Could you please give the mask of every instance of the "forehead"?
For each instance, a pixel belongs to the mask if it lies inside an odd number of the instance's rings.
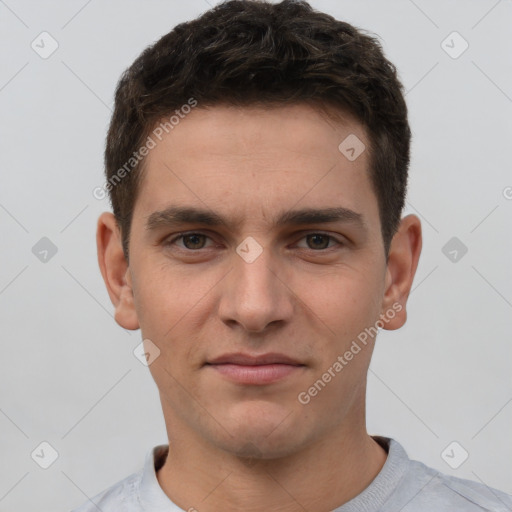
[[[341,113],[338,121],[309,105],[293,105],[273,108],[218,106],[207,108],[197,107],[159,138],[152,135],[155,145],[146,158],[136,206],[136,210],[146,218],[154,211],[172,206],[198,206],[239,216],[273,218],[275,211],[295,207],[344,207],[357,211],[366,210],[366,216],[378,215],[377,204],[369,178],[369,142],[364,127],[348,115]],[[355,154],[345,151],[355,149],[357,158],[348,158]]]
[[[334,108],[327,111],[321,108],[306,104],[294,104],[288,106],[270,107],[266,108],[254,106],[239,107],[227,105],[219,105],[211,107],[197,107],[188,114],[181,117],[171,116],[174,124],[169,126],[165,118],[157,124],[155,142],[159,147],[170,146],[188,153],[189,157],[199,156],[198,150],[229,156],[238,155],[242,156],[274,151],[282,155],[284,151],[298,152],[302,158],[309,156],[313,158],[330,154],[337,154],[340,138],[352,134],[357,136],[361,141],[367,139],[366,131],[362,125],[350,115]],[[151,162],[160,152],[158,149],[149,153],[147,160]]]

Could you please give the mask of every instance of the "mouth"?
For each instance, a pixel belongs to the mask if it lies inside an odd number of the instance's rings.
[[[280,381],[297,373],[303,370],[307,366],[283,354],[271,353],[259,355],[254,355],[238,353],[232,354],[226,354],[205,363],[206,368],[210,368],[229,380],[238,384],[249,385],[265,385]]]

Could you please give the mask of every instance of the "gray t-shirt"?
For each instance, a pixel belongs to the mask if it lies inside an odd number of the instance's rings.
[[[482,512],[512,512],[512,496],[479,483],[446,475],[426,466],[421,462],[410,460],[402,446],[395,440],[378,436],[373,436],[388,452],[388,457],[380,472],[368,487],[353,499],[337,508],[332,512]],[[147,453],[144,468],[124,479],[96,496],[72,512],[183,512],[183,510],[173,503],[160,487],[155,473],[164,463],[167,455],[168,445],[158,445]]]

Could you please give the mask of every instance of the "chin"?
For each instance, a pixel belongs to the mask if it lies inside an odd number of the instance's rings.
[[[248,432],[245,437],[240,437],[235,440],[229,439],[220,447],[233,455],[245,458],[259,459],[264,460],[278,459],[286,457],[295,453],[301,449],[301,443],[287,435],[283,435],[271,440],[263,435],[257,435],[253,432]]]
[[[229,418],[225,424],[230,436],[224,436],[221,442],[223,449],[231,453],[247,457],[263,458],[268,459],[284,457],[295,451],[297,446],[301,445],[305,440],[301,437],[308,437],[301,434],[300,417],[289,408],[270,403],[262,404],[253,404],[238,404],[234,410],[230,411]]]

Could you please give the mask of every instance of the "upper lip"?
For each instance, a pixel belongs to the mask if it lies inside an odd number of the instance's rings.
[[[225,354],[210,360],[205,364],[231,364],[252,366],[274,364],[285,364],[299,366],[303,366],[300,362],[283,354],[277,353],[268,353],[259,355],[255,355],[240,353],[232,353],[228,354]]]

